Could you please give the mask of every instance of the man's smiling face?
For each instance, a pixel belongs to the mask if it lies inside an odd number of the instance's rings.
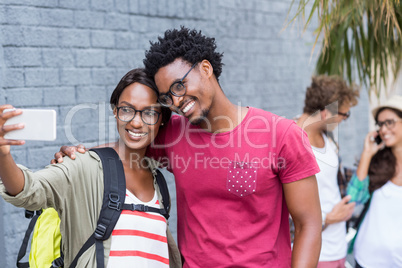
[[[191,68],[192,64],[181,59],[176,59],[175,61],[159,69],[154,78],[159,91],[162,94],[170,94],[173,100],[173,106],[169,107],[173,111],[182,114],[189,119],[190,123],[198,125],[207,117],[212,104],[214,94],[213,89],[207,86],[207,76],[203,68],[205,62],[197,63],[182,81],[186,91],[185,95],[180,97],[175,96],[169,92],[171,86],[181,80]]]

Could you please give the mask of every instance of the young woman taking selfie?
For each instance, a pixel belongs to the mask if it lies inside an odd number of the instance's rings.
[[[55,208],[61,220],[60,230],[62,235],[62,245],[65,267],[69,267],[78,252],[86,241],[94,232],[103,202],[104,187],[103,168],[99,156],[94,152],[90,151],[83,154],[77,154],[75,161],[67,158],[60,164],[54,164],[35,172],[15,163],[11,155],[11,147],[24,144],[25,142],[5,139],[4,134],[23,127],[18,125],[4,126],[7,120],[20,114],[20,110],[2,112],[12,106],[3,104],[0,108],[0,193],[4,200],[16,206],[31,210]],[[158,95],[154,81],[148,77],[142,69],[134,69],[123,77],[112,94],[110,101],[116,121],[119,137],[116,143],[110,145],[117,153],[122,162],[125,176],[126,194],[125,203],[139,204],[158,209],[162,208],[161,195],[156,179],[156,170],[159,164],[145,156],[146,149],[156,136],[160,127],[169,120],[171,112],[157,103]],[[124,211],[123,210],[110,237],[103,242],[105,267],[170,267],[180,267],[180,257],[176,246],[169,231],[166,218],[155,212]],[[95,246],[92,246],[79,257],[77,267],[97,267]]]

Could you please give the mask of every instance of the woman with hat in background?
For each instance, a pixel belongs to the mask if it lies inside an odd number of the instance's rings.
[[[365,204],[362,214],[358,221],[358,231],[351,245],[353,249],[357,267],[402,267],[402,234],[400,230],[402,226],[402,96],[392,96],[385,104],[375,108],[372,112],[376,122],[376,130],[367,134],[364,143],[364,147],[356,173],[352,178],[347,191],[352,197],[352,201]]]

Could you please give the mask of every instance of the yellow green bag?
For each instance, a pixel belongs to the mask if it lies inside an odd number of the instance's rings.
[[[36,215],[32,212],[27,211],[26,213],[27,217],[33,216],[27,231],[18,256],[17,267],[23,268],[26,267],[35,268],[58,267],[63,264],[57,265],[59,257],[61,256],[61,246],[60,219],[57,212],[53,208],[49,208],[40,211],[36,211]],[[29,264],[20,262],[20,261],[25,254],[28,242],[32,229],[33,229],[29,259]],[[56,260],[55,264],[52,263]]]
[[[61,241],[60,224],[60,219],[57,212],[53,208],[49,208],[44,210],[40,216],[39,216],[34,229],[32,238],[30,254],[29,259],[29,264],[31,268],[51,267],[53,261],[60,257],[60,245]]]

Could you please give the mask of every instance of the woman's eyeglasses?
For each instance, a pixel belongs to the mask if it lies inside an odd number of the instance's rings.
[[[122,107],[117,107],[117,115],[118,119],[125,122],[129,122],[133,120],[137,112],[139,112],[142,120],[145,124],[151,125],[155,125],[158,121],[161,113],[155,110],[150,109],[138,110],[135,109],[129,106],[120,106]]]
[[[378,131],[384,126],[385,126],[389,129],[390,129],[394,128],[396,123],[402,121],[402,119],[387,119],[389,120],[381,121],[376,122],[376,130]]]

